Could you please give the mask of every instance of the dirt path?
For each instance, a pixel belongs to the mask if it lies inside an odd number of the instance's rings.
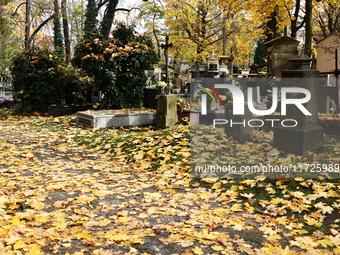
[[[91,151],[84,146],[80,147],[72,140],[72,133],[65,135],[45,129],[38,129],[14,120],[15,121],[0,121],[0,254],[28,254],[32,255],[45,254],[99,254],[103,255],[116,254],[272,254],[295,254],[333,254],[331,249],[336,249],[340,241],[321,245],[317,240],[324,240],[326,236],[306,236],[301,240],[297,238],[309,232],[302,229],[298,221],[282,212],[275,215],[265,214],[255,214],[251,204],[240,200],[236,187],[226,190],[217,185],[204,187],[203,184],[190,182],[189,174],[176,167],[163,172],[145,172],[140,165],[110,160],[110,155],[103,152]]]

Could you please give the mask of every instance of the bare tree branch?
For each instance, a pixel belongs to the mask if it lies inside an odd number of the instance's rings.
[[[16,9],[14,13],[11,15],[14,16],[16,15],[18,10],[22,5],[26,4],[26,2],[24,2],[20,4],[19,5]]]
[[[47,24],[48,22],[54,18],[55,14],[52,14],[52,15],[40,24],[39,27],[37,27],[29,38],[29,42],[28,43],[30,44],[32,40],[33,40],[35,36],[43,26]]]

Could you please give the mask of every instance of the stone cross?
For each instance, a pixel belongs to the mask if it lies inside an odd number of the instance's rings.
[[[172,43],[169,44],[168,42],[169,38],[167,34],[165,38],[166,39],[166,43],[161,45],[161,48],[165,50],[165,54],[166,66],[166,80],[167,84],[169,82],[168,71],[168,49],[174,46],[173,45]]]
[[[338,65],[338,49],[336,49],[335,52],[335,69],[334,71],[326,72],[320,72],[320,74],[334,74],[336,79],[336,108],[335,112],[338,113],[339,107],[339,85],[338,78],[340,74],[340,71]]]

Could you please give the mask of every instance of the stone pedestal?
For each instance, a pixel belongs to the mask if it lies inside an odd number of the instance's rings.
[[[308,151],[312,151],[316,149],[324,146],[324,129],[319,126],[310,126],[308,127],[297,127],[293,128],[277,127],[274,128],[274,146],[278,148],[279,150],[283,150],[289,152],[305,155]]]
[[[233,136],[234,140],[240,141],[242,142],[244,141],[253,139],[253,128],[248,126],[248,122],[251,118],[251,114],[248,108],[248,106],[245,102],[244,110],[245,110],[244,115],[234,115],[233,112],[233,104],[227,103],[225,106],[225,118],[228,122],[226,125],[225,131],[228,136]],[[240,124],[240,123],[244,123],[245,124]],[[232,121],[232,125],[231,127],[231,123]]]
[[[301,155],[324,146],[324,129],[318,125],[319,88],[318,80],[319,72],[310,68],[310,63],[313,59],[306,56],[295,56],[289,60],[292,64],[291,68],[282,72],[282,87],[298,87],[306,89],[311,93],[311,99],[302,105],[312,114],[310,115],[306,115],[293,104],[288,104],[286,108],[286,115],[281,117],[281,119],[294,119],[297,123],[296,127],[278,127],[274,128],[274,146],[281,150]],[[300,93],[287,93],[287,99],[295,99],[305,97]]]
[[[162,128],[170,127],[170,128],[174,126],[178,120],[176,102],[177,104],[176,96],[171,94],[167,94],[165,95],[161,95],[157,100],[157,105],[156,122],[156,126]]]

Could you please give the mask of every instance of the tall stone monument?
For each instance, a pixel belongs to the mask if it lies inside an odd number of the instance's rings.
[[[318,125],[318,112],[319,90],[319,71],[310,68],[310,64],[313,59],[306,56],[295,56],[289,59],[293,66],[288,70],[282,71],[282,88],[287,87],[297,87],[307,89],[312,96],[308,102],[302,104],[312,115],[305,115],[295,104],[286,104],[286,115],[280,117],[282,119],[291,120],[295,120],[295,123],[286,121],[286,126],[293,126],[297,123],[296,127],[285,127],[281,126],[274,128],[274,146],[281,150],[298,154],[304,154],[324,146],[324,129]],[[302,93],[287,93],[287,99],[296,99],[304,97]]]
[[[298,54],[298,49],[299,41],[295,39],[288,36],[281,36],[270,41],[265,44],[267,48],[267,57],[268,61],[267,64],[268,74],[277,77],[281,77],[281,72],[291,67],[291,64],[288,59]]]

